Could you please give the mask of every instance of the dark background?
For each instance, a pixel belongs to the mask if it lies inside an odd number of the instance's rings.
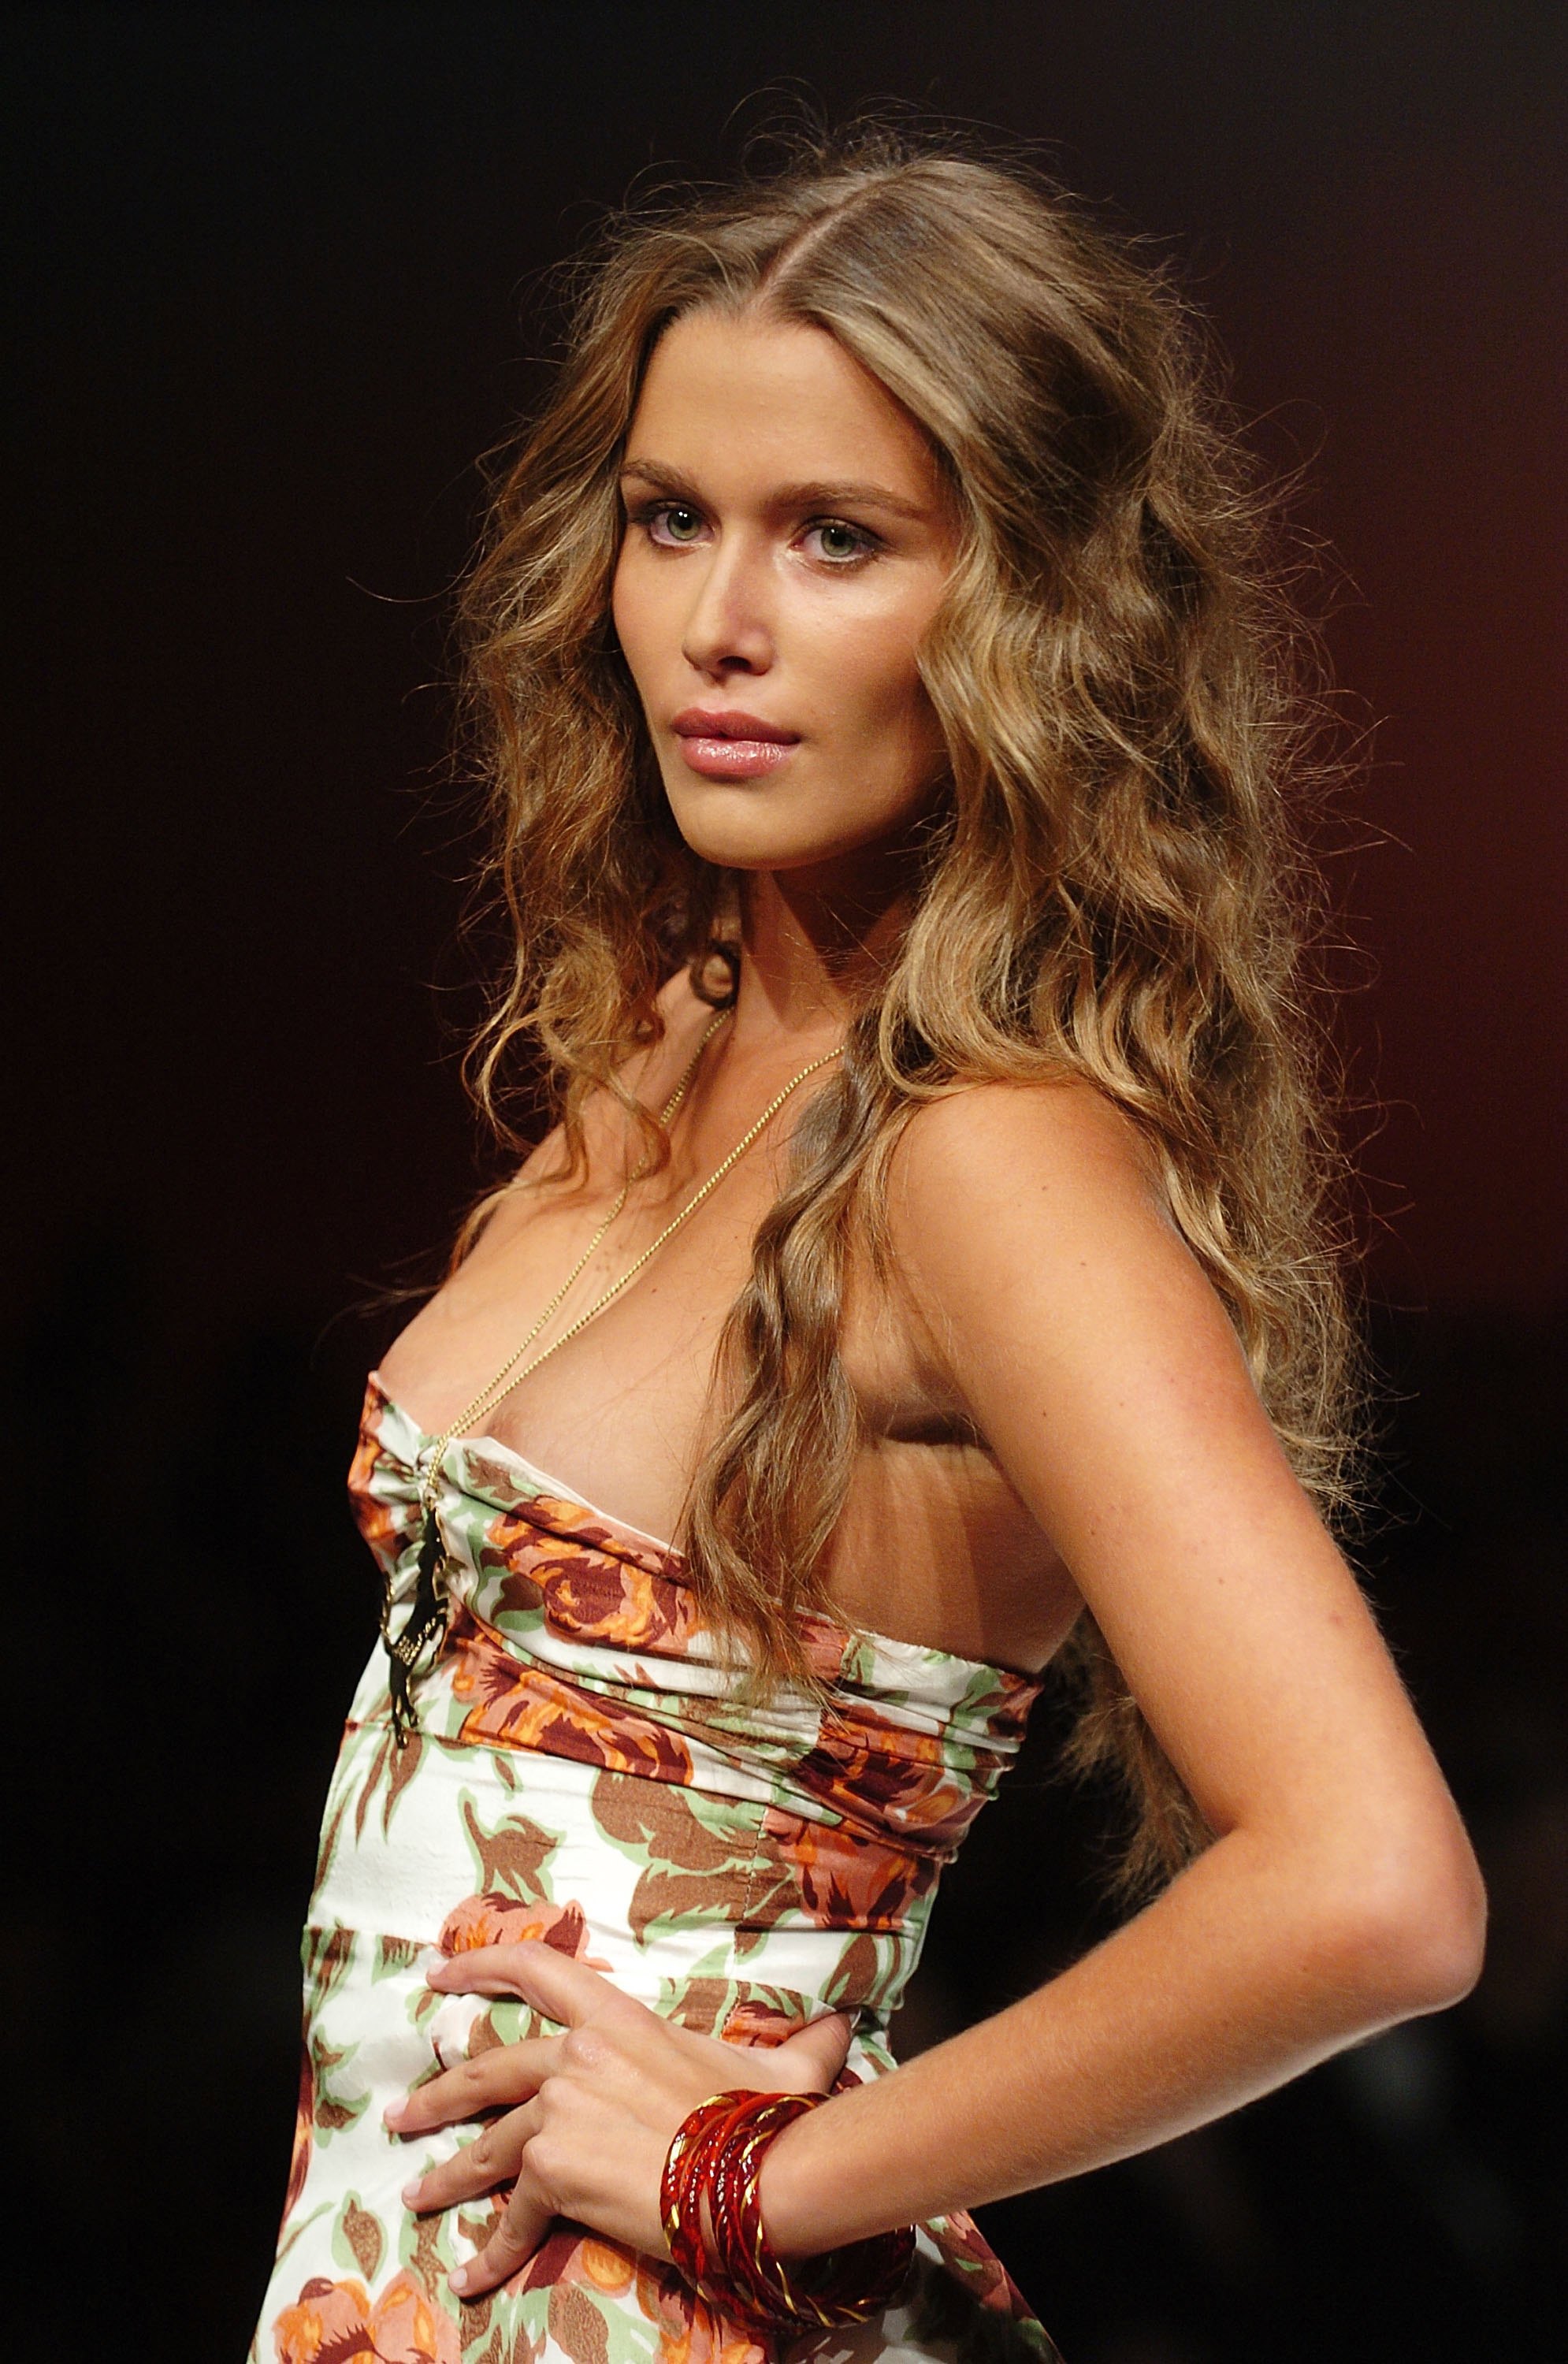
[[[9,9],[0,15],[13,317],[6,373],[22,423],[11,507],[11,790],[5,832],[11,1174],[1,1339],[7,1399],[8,1690],[17,1756],[7,1964],[12,2154],[36,2241],[6,2303],[19,2354],[237,2357],[265,2280],[292,2121],[298,1926],[341,1708],[373,1631],[373,1580],[339,1495],[361,1379],[397,1318],[352,1310],[442,1242],[475,1181],[475,1143],[451,1058],[473,1004],[456,928],[470,816],[443,782],[446,590],[469,545],[480,496],[473,464],[528,396],[531,281],[651,164],[712,173],[736,155],[738,102],[793,76],[838,114],[886,95],[1031,140],[1066,181],[1168,244],[1235,361],[1235,396],[1276,463],[1307,463],[1301,521],[1338,553],[1329,641],[1358,726],[1378,725],[1329,868],[1358,985],[1341,1011],[1364,1169],[1373,1338],[1388,1379],[1383,1513],[1368,1578],[1478,1839],[1495,1897],[1492,1964],[1467,2004],[1361,2049],[1219,2127],[1123,2167],[988,2213],[994,2236],[1073,2364],[1382,2364],[1565,2352],[1548,2258],[1568,2240],[1562,2077],[1568,1967],[1568,1769],[1561,1451],[1565,1300],[1560,1110],[1568,1012],[1562,855],[1562,12],[1499,0],[1489,6],[526,5]],[[951,1880],[905,2036],[914,2043],[1049,1972],[1103,1924],[1092,1876],[1101,1817],[1050,1779],[1050,1711],[1031,1761]]]

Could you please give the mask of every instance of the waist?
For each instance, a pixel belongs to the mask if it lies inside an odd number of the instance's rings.
[[[796,1812],[778,1795],[739,1795],[545,1748],[503,1748],[424,1731],[399,1753],[371,1678],[347,1730],[328,1805],[322,1868],[310,1915],[322,1959],[347,1945],[387,1977],[410,1969],[425,1947],[450,1953],[531,1937],[576,1956],[651,2006],[709,2032],[739,2031],[753,2041],[787,2033],[818,2008],[840,2007],[881,2022],[895,2009],[919,1955],[940,1863]]]
[[[651,1695],[602,1697],[582,1682],[470,1641],[435,1668],[419,1690],[420,1730],[403,1751],[395,1746],[384,1685],[373,1661],[351,1716],[339,1773],[360,1834],[378,1805],[386,1845],[416,1865],[446,1832],[462,1838],[486,1895],[511,1885],[526,1897],[568,1854],[635,1870],[627,1919],[635,1937],[687,1915],[748,1931],[788,1921],[823,1929],[898,1929],[929,1898],[958,1837],[950,1826],[961,1803],[933,1797],[929,1766],[883,1770],[882,1797],[868,1800],[855,1786],[869,1771],[851,1737],[773,1756]]]

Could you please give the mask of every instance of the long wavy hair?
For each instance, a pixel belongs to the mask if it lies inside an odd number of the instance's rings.
[[[692,1484],[682,1544],[705,1613],[761,1681],[806,1678],[801,1637],[861,1437],[837,1346],[848,1261],[858,1240],[882,1254],[882,1177],[901,1130],[922,1101],[984,1081],[1084,1077],[1126,1111],[1152,1147],[1173,1218],[1229,1310],[1270,1417],[1303,1483],[1331,1516],[1346,1499],[1353,1354],[1333,1216],[1338,1161],[1324,1121],[1318,1029],[1302,956],[1313,899],[1296,811],[1314,768],[1315,715],[1253,467],[1227,425],[1199,330],[1164,275],[1031,172],[877,129],[798,146],[782,168],[716,192],[662,198],[617,217],[582,272],[562,365],[497,482],[489,532],[463,594],[468,713],[495,819],[492,866],[513,949],[469,1067],[479,1104],[506,1139],[520,1080],[543,1078],[579,1169],[587,1097],[607,1091],[638,1114],[621,1076],[630,1053],[660,1038],[659,989],[684,964],[701,978],[736,883],[690,852],[673,825],[609,608],[618,540],[617,471],[649,355],[664,329],[692,310],[761,311],[828,330],[922,426],[950,490],[959,527],[957,562],[919,666],[948,748],[949,785],[898,954],[853,1018],[842,1063],[795,1128],[791,1165],[721,1339],[712,1442]],[[1070,1646],[1084,1683],[1072,1756],[1121,1776],[1137,1808],[1129,1878],[1171,1869],[1204,1841],[1200,1822],[1086,1612]]]

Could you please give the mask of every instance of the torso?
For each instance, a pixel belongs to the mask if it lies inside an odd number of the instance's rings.
[[[1079,1597],[1061,1560],[944,1384],[897,1289],[875,1286],[864,1264],[851,1275],[840,1352],[862,1411],[864,1442],[823,1573],[828,1599],[851,1620],[891,1636],[1032,1673],[1046,1662],[1073,1622]],[[711,1433],[712,1361],[725,1319],[750,1270],[753,1236],[782,1183],[791,1124],[820,1079],[815,1076],[618,1299],[471,1427],[511,1446],[586,1500],[655,1538],[679,1544],[690,1477]],[[510,1354],[559,1288],[612,1204],[625,1170],[625,1122],[607,1104],[590,1112],[588,1176],[573,1185],[550,1178],[563,1164],[556,1135],[536,1150],[462,1265],[403,1333],[380,1366],[387,1389],[424,1429],[437,1433],[455,1420]],[[657,1234],[793,1073],[826,1043],[794,1043],[749,1061],[719,1036],[675,1127],[671,1165],[639,1187],[533,1354],[582,1312]],[[684,989],[666,998],[669,1032],[636,1081],[644,1102],[658,1106],[673,1085],[710,1015]]]

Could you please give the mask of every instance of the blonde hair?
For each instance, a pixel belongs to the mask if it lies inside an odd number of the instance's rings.
[[[860,1430],[837,1345],[848,1258],[856,1237],[877,1243],[881,1177],[902,1127],[922,1100],[988,1079],[1086,1078],[1128,1113],[1151,1145],[1173,1218],[1230,1313],[1273,1424],[1303,1482],[1330,1514],[1345,1498],[1352,1335],[1326,1207],[1333,1175],[1301,962],[1304,877],[1289,809],[1313,733],[1288,614],[1270,585],[1253,474],[1220,420],[1191,318],[1164,279],[1031,173],[877,130],[801,150],[773,176],[625,215],[606,235],[581,284],[564,365],[499,484],[488,541],[464,591],[470,710],[495,808],[494,867],[515,950],[471,1065],[478,1100],[503,1134],[518,1052],[541,1054],[574,1161],[591,1092],[630,1099],[617,1071],[662,1031],[656,993],[683,964],[700,971],[731,883],[687,849],[673,823],[608,610],[619,531],[616,474],[650,351],[671,320],[697,308],[766,310],[826,329],[920,422],[951,489],[960,540],[950,586],[919,662],[948,748],[951,784],[897,958],[852,1022],[841,1066],[797,1125],[786,1188],[764,1220],[720,1350],[721,1427],[693,1483],[684,1550],[705,1611],[764,1681],[805,1675],[799,1627],[850,1481]],[[1140,1810],[1130,1873],[1174,1866],[1203,1839],[1195,1813],[1087,1617],[1075,1642],[1087,1689],[1074,1759],[1119,1769]]]

